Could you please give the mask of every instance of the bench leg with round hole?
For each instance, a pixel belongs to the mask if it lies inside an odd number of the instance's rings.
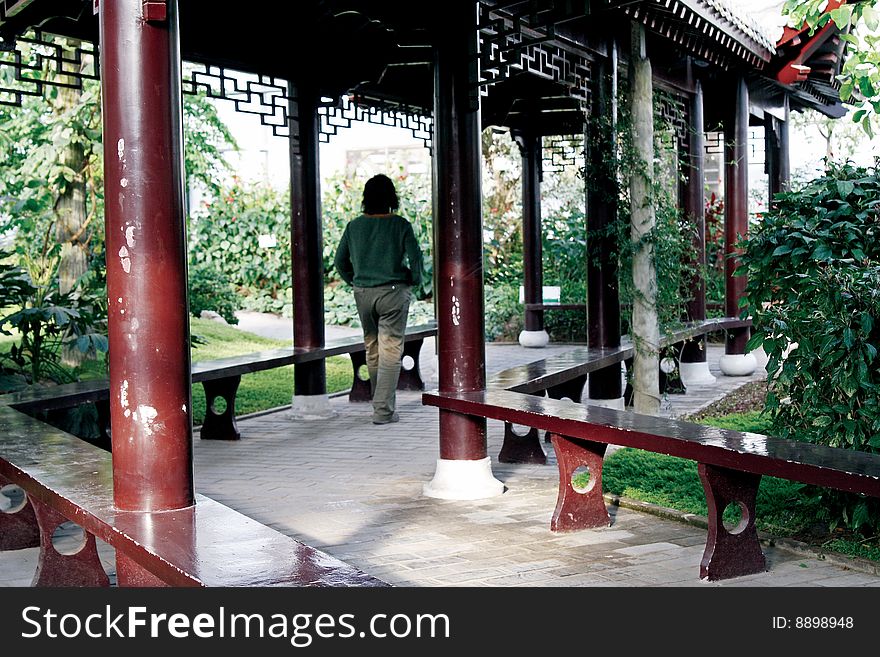
[[[22,501],[5,510],[0,510],[0,551],[16,550],[40,546],[40,537],[39,528],[33,507],[25,494],[21,491]],[[0,489],[13,486],[12,482],[0,475]]]
[[[398,390],[421,391],[425,389],[419,366],[419,358],[421,349],[423,344],[423,340],[413,340],[405,343],[402,359],[402,364],[397,387]]]
[[[499,461],[503,463],[546,464],[547,460],[546,454],[541,446],[538,429],[530,428],[523,434],[518,434],[511,423],[504,422],[504,441],[498,457]]]
[[[62,553],[57,550],[53,541],[54,534],[59,527],[68,521],[66,517],[51,507],[28,495],[34,510],[39,527],[40,537],[40,553],[32,585],[36,587],[108,587],[110,582],[98,555],[95,536],[83,530],[83,542],[72,552]]]
[[[200,434],[201,439],[226,440],[238,440],[242,437],[236,425],[235,410],[235,398],[242,376],[233,376],[228,378],[204,381],[203,385],[206,401],[205,417]]]
[[[601,477],[606,444],[551,433],[551,439],[556,455],[559,472],[559,489],[556,508],[551,520],[551,532],[563,532],[609,526],[611,521],[603,496]],[[584,487],[574,487],[573,478],[583,467],[589,472],[589,480]]]
[[[698,471],[705,491],[708,509],[708,531],[707,542],[700,568],[700,578],[706,580],[718,580],[763,572],[766,570],[766,560],[760,546],[755,525],[756,498],[761,476],[699,463]],[[731,505],[738,506],[741,514],[740,520],[736,526],[728,529],[723,522],[723,512]]]
[[[365,351],[354,351],[350,355],[353,371],[353,379],[351,388],[349,394],[349,402],[368,402],[372,400],[371,385],[367,371]]]

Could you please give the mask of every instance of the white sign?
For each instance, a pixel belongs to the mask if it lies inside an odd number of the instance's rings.
[[[262,248],[272,248],[277,246],[277,240],[275,235],[267,234],[269,235],[259,235],[258,240],[259,246]]]
[[[560,303],[561,297],[561,286],[543,286],[542,291],[542,303],[547,304],[556,304]],[[524,295],[524,286],[519,286],[519,303],[522,304],[525,302]]]

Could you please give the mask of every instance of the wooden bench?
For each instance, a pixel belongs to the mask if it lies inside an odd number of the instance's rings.
[[[500,389],[559,399],[567,398],[575,402],[581,402],[583,389],[589,374],[625,362],[630,369],[634,355],[634,348],[627,335],[622,337],[621,346],[612,348],[596,348],[580,347],[567,352],[498,372],[487,380],[487,389]],[[512,423],[505,423],[504,441],[498,458],[500,462],[546,464],[546,455],[542,449],[538,430],[532,427],[526,434],[517,434],[514,430]],[[713,332],[747,327],[751,325],[751,321],[735,318],[714,318],[667,328],[661,335],[661,348],[673,347],[672,352],[676,359],[681,350],[679,346],[687,340]],[[683,392],[685,388],[680,380],[674,380],[661,369],[660,374],[661,393]],[[628,390],[624,395],[628,399],[632,396]]]
[[[139,585],[198,586],[384,586],[388,585],[333,557],[259,523],[201,494],[192,508],[168,512],[121,512],[113,507],[111,456],[108,452],[8,407],[0,407],[0,486],[14,484],[26,492],[25,502],[12,512],[0,513],[0,551],[40,547],[33,586],[107,586],[111,583],[97,553],[96,536],[124,556],[123,563],[135,563],[136,569],[126,569],[128,583]],[[52,537],[57,528],[69,520],[85,530],[85,543],[75,554],[63,554],[54,548]]]
[[[696,461],[708,505],[708,536],[700,568],[701,579],[717,580],[761,572],[767,569],[755,527],[756,495],[762,474],[880,498],[880,455],[860,452],[755,434],[720,429],[684,422],[497,389],[468,393],[424,393],[422,403],[449,411],[525,425],[550,433],[559,468],[559,490],[550,528],[556,533],[610,525],[610,519],[603,496],[601,476],[605,451],[609,444],[631,447]],[[737,527],[726,529],[721,516],[729,505],[737,505],[743,514]],[[571,476],[583,466],[590,470],[587,491],[574,489]]]
[[[235,399],[242,375],[255,372],[304,363],[348,353],[352,361],[353,380],[349,395],[350,402],[365,402],[371,399],[370,383],[364,372],[366,362],[365,349],[361,335],[332,339],[322,348],[306,349],[286,347],[208,361],[194,363],[192,369],[192,382],[203,384],[206,400],[206,414],[200,432],[201,439],[238,440],[241,436],[235,420]],[[110,446],[109,389],[107,380],[95,380],[27,390],[0,396],[0,406],[6,405],[28,413],[64,409],[90,403],[96,405],[101,435],[97,443],[106,448]],[[402,367],[397,390],[423,391],[424,386],[419,365],[419,356],[425,338],[436,336],[437,328],[433,325],[409,326],[406,331]]]

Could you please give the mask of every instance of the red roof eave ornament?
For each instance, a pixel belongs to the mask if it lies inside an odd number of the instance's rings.
[[[796,56],[784,64],[776,75],[776,79],[782,84],[789,85],[806,81],[811,71],[810,67],[803,64],[829,39],[839,32],[839,27],[829,20],[823,27],[805,41],[802,41],[804,33],[810,29],[805,23],[799,30],[785,26],[783,34],[777,44],[777,49],[785,46],[796,47],[800,46]],[[826,11],[831,11],[845,4],[847,0],[828,0]]]

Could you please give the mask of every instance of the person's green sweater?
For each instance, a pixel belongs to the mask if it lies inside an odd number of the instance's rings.
[[[361,215],[347,224],[337,249],[334,261],[335,267],[344,281],[357,287],[373,287],[398,283],[403,283],[417,288],[422,284],[423,266],[422,254],[411,225],[406,219],[396,214],[378,215]]]

